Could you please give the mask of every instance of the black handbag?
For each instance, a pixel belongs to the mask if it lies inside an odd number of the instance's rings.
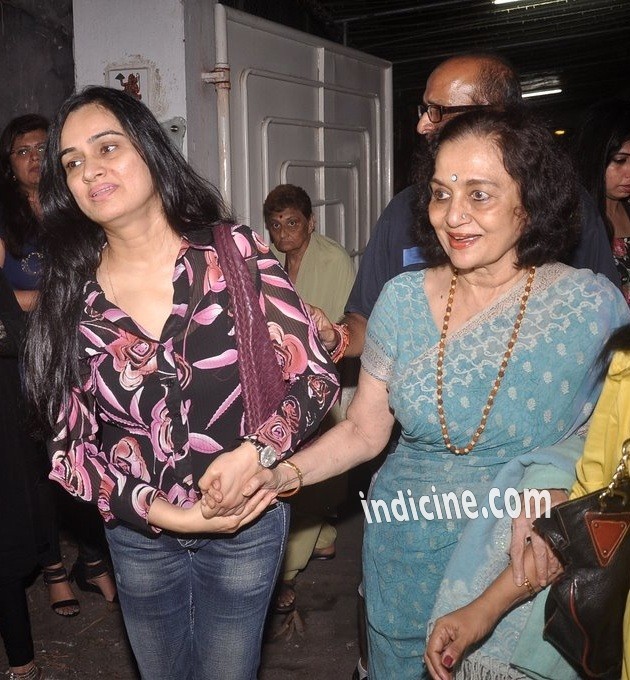
[[[623,620],[627,596],[630,588],[630,481],[627,465],[630,454],[630,438],[622,445],[622,458],[608,487],[577,499],[568,501],[552,508],[549,516],[535,519],[534,526],[538,533],[545,537],[560,558],[564,566],[564,572],[550,587],[546,603],[543,637],[557,648],[577,669],[584,677],[616,680],[620,679],[623,653]]]

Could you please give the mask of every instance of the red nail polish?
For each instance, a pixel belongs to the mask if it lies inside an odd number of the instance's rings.
[[[450,669],[451,668],[453,664],[453,660],[451,656],[447,655],[443,657],[442,662],[445,667]]]

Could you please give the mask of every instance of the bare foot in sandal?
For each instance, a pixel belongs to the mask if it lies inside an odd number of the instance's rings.
[[[71,578],[75,580],[78,587],[85,592],[93,592],[102,595],[107,602],[108,608],[113,609],[118,608],[118,598],[116,586],[110,571],[110,566],[106,560],[102,559],[95,562],[86,562],[79,557],[71,570]]]
[[[44,582],[47,587],[51,609],[60,616],[67,617],[73,617],[78,615],[80,611],[80,606],[78,601],[75,597],[70,585],[69,578],[65,568],[61,562],[56,564],[47,566],[42,569]]]

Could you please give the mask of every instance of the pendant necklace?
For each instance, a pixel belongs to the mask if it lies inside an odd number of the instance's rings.
[[[106,272],[107,278],[112,295],[114,304],[120,308],[112,281],[110,271],[109,262],[110,258],[109,253],[109,249],[108,247],[107,255],[106,268]]]

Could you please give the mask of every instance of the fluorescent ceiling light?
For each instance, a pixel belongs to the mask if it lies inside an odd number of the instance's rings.
[[[552,88],[548,89],[544,89],[525,92],[522,95],[523,98],[528,98],[544,96],[558,94],[562,92],[562,88]]]
[[[512,4],[518,2],[523,2],[524,5],[534,8],[538,6],[561,2],[565,2],[568,0],[503,0],[493,0],[493,4],[498,5],[508,4]]]

